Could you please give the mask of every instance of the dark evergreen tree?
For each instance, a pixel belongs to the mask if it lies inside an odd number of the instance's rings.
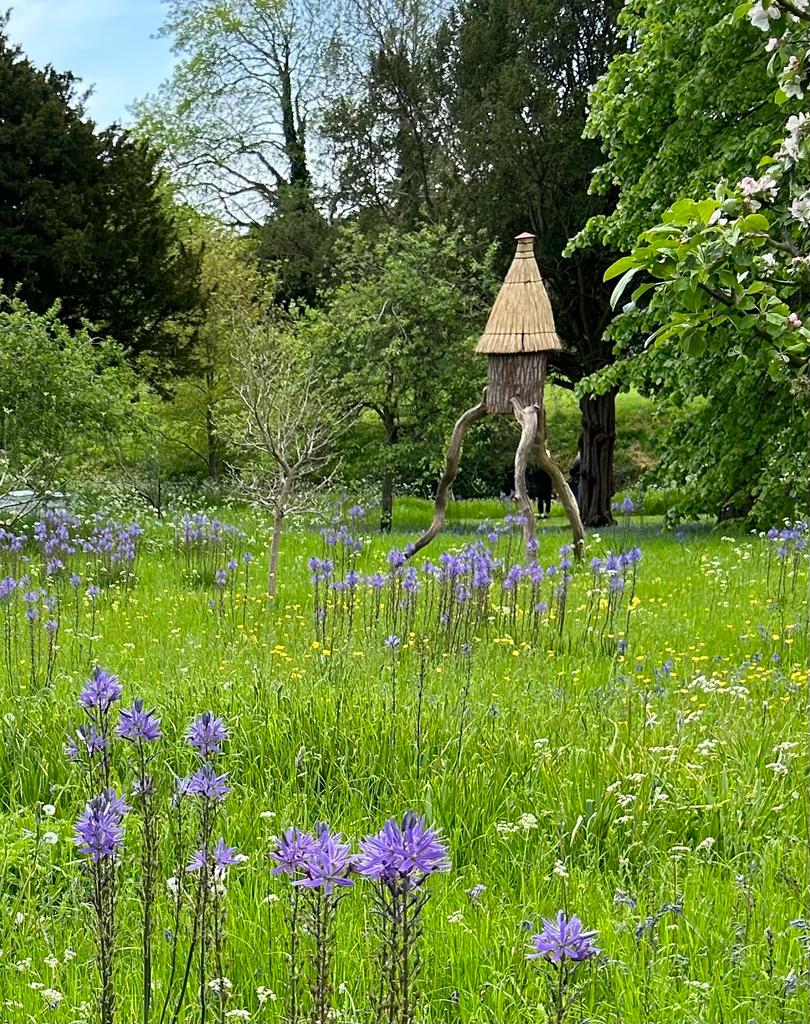
[[[34,311],[44,312],[60,299],[63,320],[74,325],[84,318],[134,354],[149,353],[163,360],[167,371],[178,356],[181,320],[193,316],[197,307],[198,252],[183,244],[176,213],[158,167],[158,155],[146,142],[136,140],[115,126],[100,132],[85,114],[77,80],[69,73],[37,69],[6,37],[4,21],[0,22],[0,276],[7,291],[16,290]]]

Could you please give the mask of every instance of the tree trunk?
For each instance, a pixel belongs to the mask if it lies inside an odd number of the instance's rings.
[[[380,533],[391,533],[393,516],[394,486],[394,471],[387,467],[383,472],[382,481],[380,521]],[[390,448],[398,442],[398,427],[393,413],[386,409],[383,416],[383,423],[386,435],[386,444],[389,449],[386,460],[389,466],[391,462]]]
[[[284,516],[281,511],[277,511],[274,517],[271,547],[269,559],[268,584],[267,588],[268,596],[271,598],[275,597],[277,588],[277,576],[280,542],[283,526]]]
[[[615,403],[616,389],[601,395],[587,395],[580,398],[581,421],[580,449],[581,455],[581,474],[577,498],[583,524],[589,526],[600,526],[611,525],[614,521],[611,509],[611,501],[614,493],[613,460],[615,441]]]
[[[392,528],[394,485],[394,473],[390,470],[385,470],[382,480],[380,523],[380,531],[383,533],[389,533]]]

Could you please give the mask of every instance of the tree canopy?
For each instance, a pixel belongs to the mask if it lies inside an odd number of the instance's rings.
[[[7,290],[17,289],[34,310],[44,314],[58,299],[63,319],[76,326],[84,319],[131,351],[171,355],[177,348],[177,333],[169,325],[193,312],[196,302],[196,254],[184,246],[155,148],[113,127],[99,131],[85,115],[77,82],[71,74],[37,69],[7,40],[4,21],[0,26],[0,276]]]

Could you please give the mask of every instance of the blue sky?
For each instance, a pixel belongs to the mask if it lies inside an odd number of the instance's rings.
[[[88,111],[101,127],[115,121],[127,123],[130,119],[126,109],[135,100],[154,90],[170,72],[172,61],[168,40],[153,38],[162,23],[164,10],[161,0],[11,0],[14,4],[9,29],[11,40],[20,44],[28,57],[39,67],[51,63],[59,70],[69,70],[82,79],[85,86],[94,85],[94,91],[88,103]]]

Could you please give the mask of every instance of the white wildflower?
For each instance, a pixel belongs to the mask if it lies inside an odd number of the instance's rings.
[[[51,954],[44,958],[44,962],[50,969],[55,970],[59,965],[59,959],[55,955]]]
[[[52,817],[56,814],[56,809],[54,805],[50,804],[45,804],[42,808],[42,813],[47,817]]]
[[[57,990],[53,989],[43,989],[41,994],[48,1004],[51,1009],[56,1009],[59,1005],[63,998],[63,994]]]
[[[228,1011],[224,1015],[226,1019],[235,1020],[243,1020],[248,1021],[252,1018],[250,1012],[246,1009],[233,1009]]]
[[[46,831],[42,836],[42,841],[47,845],[55,845],[59,840],[58,834],[52,831]]]
[[[277,999],[275,992],[270,989],[263,986],[259,986],[256,991],[258,1001],[260,1005],[263,1005],[269,1001],[274,1003]]]
[[[231,981],[226,977],[212,978],[207,984],[211,990],[219,994],[229,992],[233,986]]]

